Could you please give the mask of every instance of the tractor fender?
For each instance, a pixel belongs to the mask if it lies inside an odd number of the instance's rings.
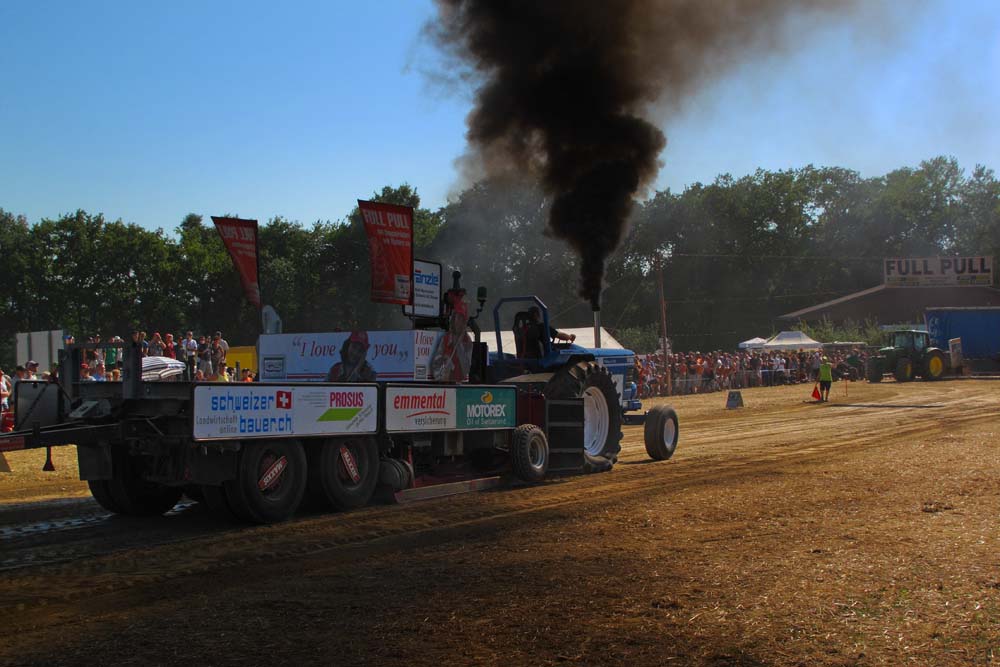
[[[568,358],[564,365],[568,367],[568,366],[572,366],[582,361],[592,361],[596,360],[595,355],[591,354],[574,354]]]

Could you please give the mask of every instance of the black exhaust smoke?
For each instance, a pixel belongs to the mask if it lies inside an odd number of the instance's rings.
[[[682,94],[758,45],[776,46],[780,14],[790,7],[806,10],[848,4],[832,0],[489,0],[438,0],[439,23],[429,27],[446,52],[459,59],[476,85],[476,105],[467,120],[473,170],[492,176],[527,176],[537,178],[552,201],[548,225],[551,235],[569,242],[580,258],[581,294],[597,310],[606,260],[622,240],[636,194],[652,183],[659,168],[658,156],[667,143],[663,132],[642,117],[654,103],[673,109]]]

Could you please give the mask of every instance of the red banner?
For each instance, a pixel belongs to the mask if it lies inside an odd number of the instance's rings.
[[[247,298],[258,310],[262,307],[259,284],[258,269],[258,224],[256,220],[247,220],[243,219],[211,216],[213,221],[228,251],[239,274]]]
[[[413,268],[413,208],[409,207],[358,200],[358,205],[363,217],[369,244],[372,282],[371,301],[401,304],[413,304],[412,272]]]

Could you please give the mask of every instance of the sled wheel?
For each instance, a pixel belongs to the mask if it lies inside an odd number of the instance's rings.
[[[94,494],[94,488],[100,489],[97,493],[103,495],[106,491],[110,498],[110,503],[106,506],[96,494],[95,497],[102,506],[118,514],[130,516],[152,516],[161,515],[172,509],[180,499],[183,491],[178,487],[170,487],[143,479],[141,461],[138,457],[133,456],[124,451],[125,444],[112,445],[112,478],[90,488]]]
[[[183,491],[184,495],[194,502],[203,503],[205,499],[201,486],[194,484],[189,484],[183,487]]]
[[[201,485],[199,489],[206,505],[213,516],[222,521],[233,521],[239,518],[230,505],[223,486]]]
[[[908,382],[913,380],[914,369],[913,368],[912,360],[908,358],[901,358],[897,360],[894,377],[897,382]]]
[[[944,373],[946,365],[944,356],[942,352],[938,350],[930,351],[925,362],[925,367],[923,375],[926,380],[940,380]]]
[[[534,483],[542,481],[547,473],[549,458],[549,447],[545,434],[539,427],[529,424],[525,424],[516,428],[513,433],[510,447],[511,467],[516,476],[525,482]]]
[[[620,450],[622,414],[619,395],[612,378],[606,368],[593,361],[582,361],[570,366],[563,368],[550,379],[544,390],[545,397],[552,399],[573,398],[583,397],[584,401],[584,451],[587,467],[591,470],[605,470],[616,461]]]
[[[108,480],[88,480],[88,484],[91,494],[98,504],[106,510],[113,513],[118,514],[123,513],[122,509],[114,499],[111,493]]]
[[[679,436],[679,428],[678,419],[675,411],[672,407],[663,405],[652,408],[647,414],[644,429],[644,442],[647,453],[653,460],[667,460],[672,456],[676,448]]]
[[[244,441],[238,454],[236,478],[223,484],[229,505],[239,518],[253,523],[273,523],[283,521],[291,517],[299,506],[305,493],[307,478],[306,456],[300,443],[293,440],[268,440],[264,441]]]
[[[380,463],[377,440],[372,437],[357,436],[357,437],[330,439],[309,452],[309,494],[325,505],[341,510],[362,507],[370,502],[379,478]]]

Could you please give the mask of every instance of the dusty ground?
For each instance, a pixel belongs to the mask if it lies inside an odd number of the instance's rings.
[[[624,460],[610,473],[396,507],[382,506],[346,514],[309,517],[271,528],[216,527],[196,508],[162,519],[153,527],[109,519],[72,531],[77,541],[44,564],[0,572],[0,609],[5,620],[0,663],[50,665],[264,664],[393,665],[905,665],[993,664],[1000,656],[1000,452],[1000,382],[953,381],[904,384],[834,386],[832,404],[805,404],[812,386],[744,391],[745,410],[724,411],[725,394],[675,398],[681,421],[681,445],[671,462],[647,463],[638,428],[627,428]],[[51,480],[36,497],[24,490],[34,483],[0,478],[0,494],[9,500],[79,493],[83,487],[68,477]],[[46,553],[13,538],[0,544],[16,560],[43,561]],[[24,519],[37,507],[0,507],[0,524]],[[145,544],[123,541],[127,535],[156,535]],[[17,470],[28,454],[8,457]]]

